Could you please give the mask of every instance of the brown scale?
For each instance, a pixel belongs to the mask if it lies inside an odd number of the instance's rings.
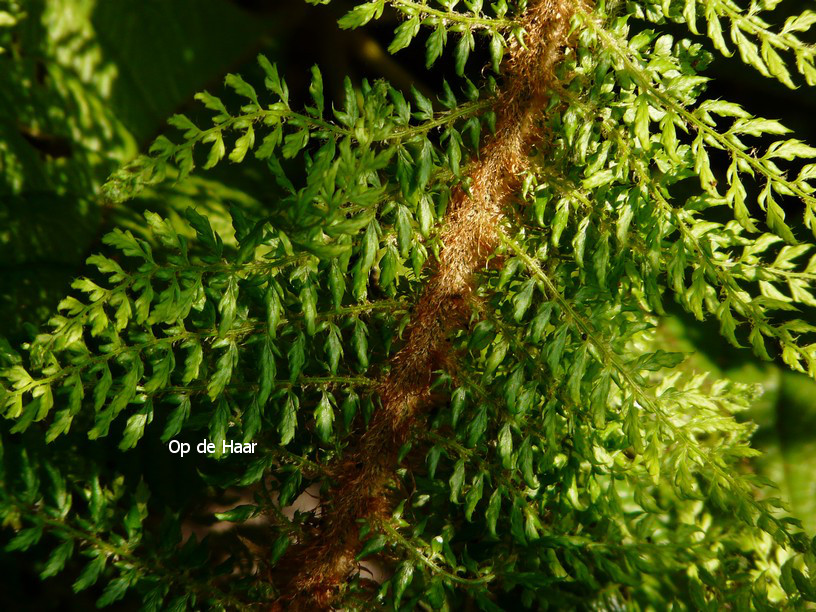
[[[371,425],[360,437],[356,445],[331,470],[336,482],[323,504],[320,524],[315,538],[294,550],[283,563],[298,568],[273,609],[311,610],[330,609],[348,578],[359,568],[355,558],[361,546],[358,533],[361,518],[374,525],[391,514],[390,491],[396,480],[397,455],[412,430],[419,426],[416,417],[431,406],[430,388],[434,372],[449,361],[449,335],[468,326],[474,277],[497,246],[496,230],[502,219],[502,210],[519,187],[518,175],[526,168],[529,149],[541,136],[535,124],[546,106],[548,90],[554,79],[554,69],[568,42],[569,23],[573,4],[565,0],[544,0],[532,3],[523,19],[527,49],[515,42],[511,45],[503,90],[496,103],[498,119],[496,133],[469,168],[472,198],[459,189],[454,193],[441,237],[443,247],[438,265],[415,308],[405,335],[406,343],[392,359],[390,370],[377,387],[382,406],[375,412]]]

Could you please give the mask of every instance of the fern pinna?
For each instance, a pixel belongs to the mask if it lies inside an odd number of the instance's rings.
[[[752,404],[759,389],[694,371],[683,354],[660,349],[663,307],[673,300],[698,319],[713,318],[732,345],[816,378],[814,235],[816,231],[816,151],[779,123],[726,100],[705,97],[710,46],[791,87],[816,86],[816,48],[806,40],[816,14],[809,10],[770,27],[776,1],[684,0],[585,3],[562,0],[375,0],[356,4],[338,27],[358,28],[388,12],[401,16],[390,52],[424,39],[428,67],[450,48],[460,80],[432,101],[416,90],[407,95],[382,81],[346,85],[343,105],[326,103],[320,69],[312,69],[309,105],[294,109],[279,70],[261,55],[264,90],[231,73],[224,82],[245,103],[233,109],[208,91],[195,96],[214,116],[205,127],[180,114],[169,120],[181,139],[158,138],[148,154],[118,171],[102,189],[107,202],[124,202],[147,186],[252,156],[263,161],[281,197],[256,217],[234,206],[231,229],[215,231],[206,215],[189,208],[184,226],[147,212],[147,236],[116,228],[104,238],[108,250],[87,260],[97,271],[75,281],[44,333],[18,351],[4,348],[1,396],[4,417],[0,517],[17,532],[5,550],[25,550],[45,537],[54,546],[41,577],[54,576],[76,554],[88,559],[73,589],[103,583],[99,606],[132,595],[148,609],[414,609],[798,609],[816,600],[816,547],[765,481],[750,469],[752,424],[735,416]],[[185,528],[186,513],[168,505],[138,475],[111,472],[97,448],[113,435],[120,452],[152,444],[172,471],[171,444],[213,442],[210,457],[193,455],[201,496],[229,494],[243,502],[214,513],[221,537],[199,540]],[[489,48],[491,73],[467,60],[478,44]],[[225,440],[258,444],[253,454],[222,453]],[[711,158],[727,159],[725,176],[715,174]],[[319,498],[308,510],[292,504],[307,495]]]

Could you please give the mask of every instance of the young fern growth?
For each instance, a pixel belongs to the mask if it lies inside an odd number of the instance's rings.
[[[716,0],[709,2],[697,2],[692,0],[673,2],[645,2],[636,8],[634,14],[638,17],[657,23],[669,20],[686,25],[692,33],[698,34],[698,14],[704,19],[706,33],[718,51],[727,56],[732,56],[733,50],[726,41],[723,25],[724,20],[732,44],[736,47],[742,61],[756,69],[762,76],[775,78],[791,89],[797,86],[793,79],[790,60],[794,60],[795,69],[810,86],[816,85],[816,46],[802,40],[803,33],[807,33],[816,22],[816,12],[809,10],[788,17],[780,28],[774,28],[762,17],[762,13],[773,11],[782,0],[752,1],[746,9],[731,1]],[[782,54],[788,54],[787,62]]]
[[[176,114],[169,123],[183,131],[180,143],[160,136],[147,155],[114,175],[102,191],[109,200],[124,201],[177,165],[179,180],[223,162],[242,163],[251,153],[265,164],[281,195],[260,219],[231,210],[233,237],[220,235],[193,207],[185,215],[195,239],[155,213],[145,213],[151,241],[117,228],[103,239],[110,250],[87,260],[98,270],[74,282],[78,294],[62,301],[47,333],[2,357],[3,462],[0,474],[0,517],[18,532],[6,550],[25,550],[46,536],[55,544],[42,578],[57,574],[77,551],[90,560],[73,585],[76,592],[102,581],[101,606],[131,595],[149,609],[334,608],[558,608],[799,609],[816,600],[816,545],[745,460],[758,454],[749,444],[755,426],[734,416],[750,407],[761,389],[696,373],[683,354],[664,350],[659,322],[670,296],[698,319],[714,316],[728,341],[816,378],[816,253],[805,229],[816,232],[816,148],[789,137],[757,150],[746,139],[788,133],[782,124],[727,101],[704,98],[710,54],[702,43],[641,27],[631,35],[631,20],[685,22],[696,35],[696,14],[704,15],[717,51],[728,52],[719,21],[730,21],[732,40],[747,63],[789,85],[793,77],[777,51],[791,52],[807,85],[814,85],[813,49],[797,36],[815,21],[807,11],[774,32],[753,5],[745,11],[731,2],[630,2],[624,7],[546,0],[376,1],[359,3],[338,25],[354,29],[382,16],[387,4],[401,16],[390,51],[406,48],[425,27],[427,64],[452,51],[465,99],[459,102],[446,82],[437,110],[415,89],[410,100],[385,82],[347,84],[341,108],[326,104],[320,70],[313,68],[308,106],[295,109],[276,67],[261,56],[265,92],[232,73],[225,84],[247,103],[235,110],[207,91],[196,97],[214,116],[208,127]],[[149,493],[148,481],[106,469],[100,445],[112,435],[121,451],[175,441],[216,443],[213,458],[196,457],[198,497],[235,492],[243,503],[210,513],[223,524],[226,544],[181,535],[192,513]],[[498,79],[479,77],[467,57],[484,38]],[[258,443],[253,456],[221,452],[226,440]],[[289,511],[297,498],[312,493],[320,498],[312,510]],[[802,224],[787,222],[783,204],[804,210]],[[718,150],[730,160],[724,178],[711,163]]]

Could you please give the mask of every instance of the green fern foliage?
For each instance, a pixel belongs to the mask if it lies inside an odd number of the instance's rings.
[[[400,17],[389,52],[423,44],[427,68],[449,60],[454,74],[434,99],[378,81],[345,79],[342,101],[330,101],[319,67],[311,68],[307,100],[298,107],[277,65],[260,55],[261,82],[228,73],[224,92],[196,94],[207,121],[176,113],[145,155],[117,170],[100,191],[105,201],[120,205],[173,179],[181,188],[217,166],[256,164],[277,196],[269,205],[231,206],[226,227],[192,202],[183,219],[146,211],[140,231],[114,227],[42,331],[19,348],[0,342],[0,449],[0,518],[15,533],[4,549],[11,554],[48,543],[40,577],[48,579],[83,557],[74,592],[97,587],[99,607],[130,597],[148,609],[374,609],[804,609],[816,600],[816,542],[752,465],[754,424],[744,416],[762,394],[762,386],[709,376],[666,340],[661,322],[673,303],[699,321],[713,321],[733,348],[816,378],[816,150],[778,121],[706,93],[713,53],[733,56],[790,88],[816,85],[815,51],[807,36],[816,16],[810,9],[771,26],[776,0],[739,5],[729,0],[576,4],[552,0],[378,0],[357,3],[337,24],[351,30],[391,15]],[[159,454],[167,471],[194,461],[190,485],[214,528],[202,541],[189,526],[193,512],[110,458],[142,451]],[[183,459],[170,451],[204,439],[215,449]],[[521,153],[510,171],[494,171],[510,150]],[[226,443],[256,444],[251,455],[224,451]],[[14,12],[0,12],[0,26],[14,24]]]

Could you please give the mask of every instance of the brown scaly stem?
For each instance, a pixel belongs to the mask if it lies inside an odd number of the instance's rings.
[[[382,407],[375,412],[371,425],[352,450],[331,470],[337,480],[322,508],[322,518],[317,534],[290,563],[298,569],[277,605],[296,610],[330,609],[348,577],[357,569],[355,557],[361,547],[358,535],[360,519],[375,523],[389,516],[388,489],[395,478],[398,451],[407,439],[418,415],[428,406],[433,373],[447,361],[447,339],[453,331],[467,326],[470,315],[470,298],[474,288],[474,277],[498,243],[497,230],[502,220],[502,211],[519,187],[518,175],[526,168],[529,149],[539,137],[537,122],[545,108],[556,65],[569,38],[569,23],[574,10],[573,0],[541,0],[532,2],[523,19],[526,48],[514,43],[510,50],[504,87],[495,105],[498,117],[496,134],[481,151],[480,159],[470,163],[471,197],[459,189],[454,193],[441,237],[443,248],[436,269],[418,302],[405,335],[407,342],[392,359],[390,371],[377,387]]]

